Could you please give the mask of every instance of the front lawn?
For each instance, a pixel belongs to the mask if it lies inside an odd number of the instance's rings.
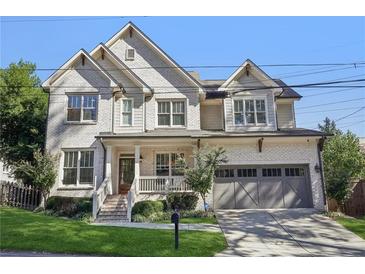
[[[179,221],[180,223],[185,224],[217,224],[217,221],[215,217],[189,217],[191,218],[185,217],[187,218],[181,218]],[[169,220],[161,220],[156,223],[171,223],[171,221]]]
[[[342,225],[346,228],[359,236],[364,239],[365,239],[365,215],[364,217],[356,219],[357,218],[341,217],[336,217],[336,221]]]
[[[13,208],[0,207],[0,249],[14,251],[18,250],[75,254],[84,254],[108,256],[212,256],[226,248],[226,243],[222,233],[195,231],[180,231],[180,248],[176,252],[174,248],[174,232],[171,230],[160,230],[112,227],[100,226],[93,226],[80,221],[70,220],[60,218]]]

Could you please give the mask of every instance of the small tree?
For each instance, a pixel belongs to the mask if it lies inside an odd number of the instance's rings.
[[[195,166],[190,168],[186,166],[184,171],[185,181],[191,186],[192,190],[198,193],[201,197],[204,203],[204,207],[205,211],[207,210],[206,205],[206,196],[212,188],[213,181],[215,176],[215,172],[219,165],[227,162],[225,154],[225,150],[221,147],[211,149],[206,147],[203,149],[197,150],[194,154],[195,162]]]
[[[39,188],[42,194],[42,198],[41,207],[44,207],[45,203],[48,198],[51,188],[55,182],[57,175],[56,163],[58,158],[57,156],[53,156],[45,151],[44,155],[39,149],[34,152],[34,160],[32,163],[28,161],[21,161],[17,163],[14,167],[13,172],[15,176],[23,177],[26,176],[31,182],[35,187]]]
[[[344,202],[350,197],[352,189],[352,183],[356,180],[361,178],[365,173],[365,157],[360,148],[359,142],[359,138],[354,134],[349,131],[345,134],[336,128],[336,124],[327,117],[324,121],[324,125],[319,125],[319,129],[334,136],[327,140],[324,146],[323,154],[324,168],[324,173],[326,181],[326,188],[328,197],[336,200],[340,206],[343,206]]]

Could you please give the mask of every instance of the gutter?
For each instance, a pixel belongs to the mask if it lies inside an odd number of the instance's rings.
[[[322,138],[318,141],[317,148],[318,157],[320,170],[321,181],[323,198],[324,200],[324,204],[326,207],[327,203],[327,198],[325,186],[325,180],[324,176],[323,163],[321,151],[323,150],[323,145],[326,138],[323,135]]]

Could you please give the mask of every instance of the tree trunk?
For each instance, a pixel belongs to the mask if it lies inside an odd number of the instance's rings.
[[[205,195],[201,194],[201,199],[202,197],[204,210],[206,213],[207,211],[206,203],[206,199]]]

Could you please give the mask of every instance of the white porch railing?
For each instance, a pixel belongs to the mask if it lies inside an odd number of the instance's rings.
[[[105,178],[101,185],[100,185],[98,189],[93,192],[93,209],[92,216],[94,220],[95,220],[99,211],[107,196],[108,195],[112,193],[112,189],[111,180],[110,178]]]
[[[156,193],[177,192],[187,192],[192,191],[191,187],[186,183],[183,176],[176,176],[172,177],[166,176],[141,176],[138,180],[138,187],[139,193]]]

